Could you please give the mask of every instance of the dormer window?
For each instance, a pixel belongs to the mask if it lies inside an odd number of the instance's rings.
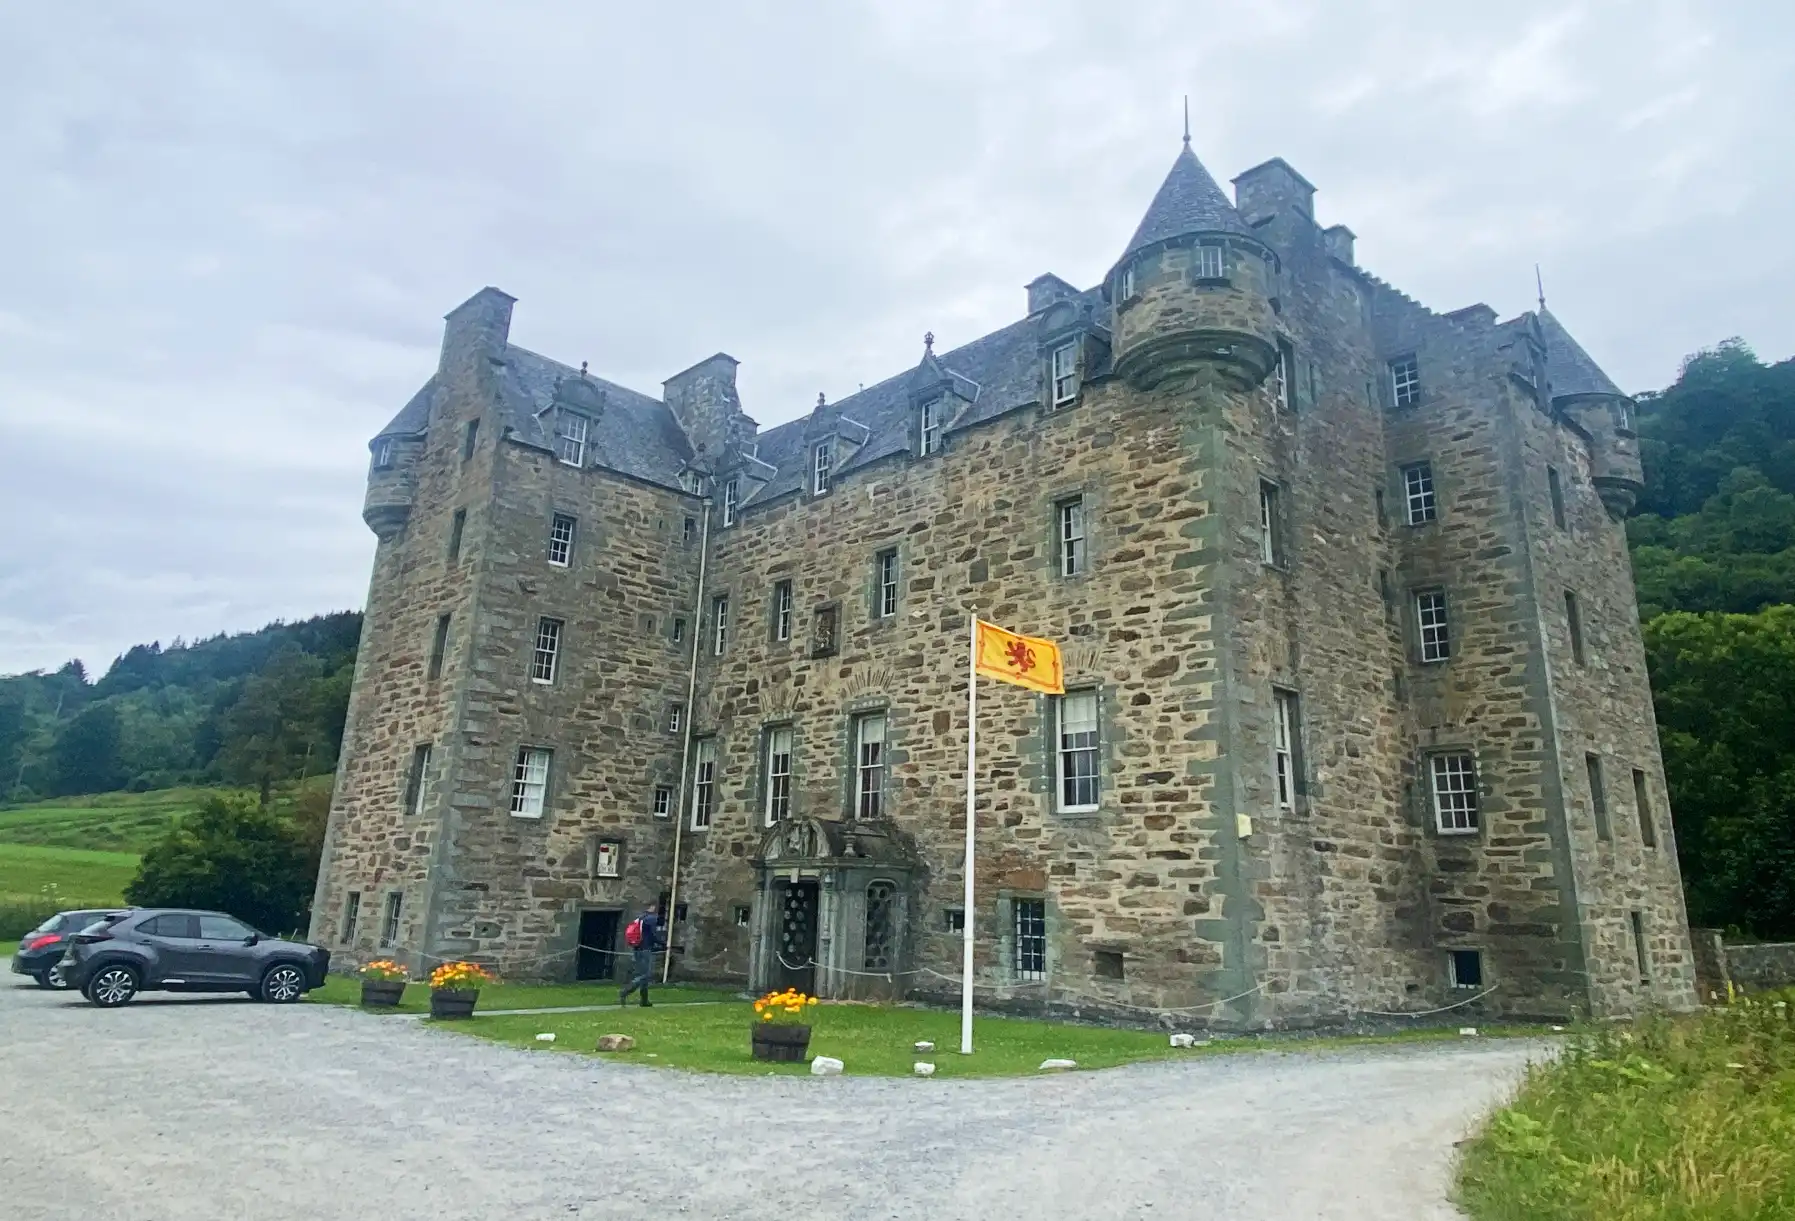
[[[819,496],[829,492],[832,463],[832,443],[827,440],[816,445],[813,449],[813,460],[812,493]]]
[[[560,462],[577,467],[584,467],[590,420],[587,416],[564,410],[557,410],[555,424],[557,457]]]
[[[920,456],[927,456],[939,451],[942,446],[942,430],[943,400],[938,398],[922,404],[920,422]]]
[[[1617,429],[1624,432],[1629,432],[1633,430],[1633,426],[1630,407],[1625,401],[1620,401],[1615,404],[1615,417]]]
[[[1123,269],[1119,278],[1118,289],[1118,301],[1125,301],[1135,295],[1136,289],[1134,268],[1131,264]]]
[[[390,469],[394,465],[395,443],[389,438],[382,438],[376,444],[373,451],[373,469],[378,470]]]
[[[1067,343],[1053,349],[1050,359],[1051,366],[1052,400],[1055,407],[1073,401],[1078,395],[1079,385],[1076,366],[1076,344]]]
[[[699,494],[703,491],[704,477],[697,471],[688,469],[682,471],[679,477],[679,482],[682,489],[693,494]]]
[[[723,503],[722,507],[723,523],[725,527],[733,526],[737,520],[739,509],[739,479],[732,477],[725,482],[723,490]]]
[[[1193,275],[1198,279],[1224,279],[1224,252],[1222,247],[1217,245],[1198,245],[1193,252]]]

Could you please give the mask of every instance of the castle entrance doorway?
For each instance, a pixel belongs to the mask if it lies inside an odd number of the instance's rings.
[[[580,916],[576,970],[576,980],[607,980],[613,978],[615,973],[617,936],[620,914],[617,910],[605,911],[581,911]]]
[[[773,989],[793,988],[808,994],[815,994],[815,963],[818,925],[818,884],[814,881],[780,881],[776,886],[778,924],[774,932],[775,954],[771,972]]]

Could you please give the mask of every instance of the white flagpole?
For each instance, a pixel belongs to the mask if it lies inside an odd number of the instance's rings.
[[[963,932],[963,966],[961,1032],[961,1054],[972,1054],[972,1034],[975,907],[974,903],[975,833],[975,808],[977,637],[978,620],[975,614],[969,614],[968,733],[966,787]]]

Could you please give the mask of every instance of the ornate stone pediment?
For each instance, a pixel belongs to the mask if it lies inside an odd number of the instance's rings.
[[[758,855],[761,862],[771,865],[827,860],[839,854],[830,830],[819,820],[794,816],[766,830]]]

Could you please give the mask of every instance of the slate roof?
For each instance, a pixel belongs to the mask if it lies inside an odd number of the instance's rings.
[[[1548,309],[1542,307],[1539,312],[1541,331],[1546,347],[1548,372],[1554,397],[1582,394],[1624,395]]]
[[[1224,232],[1250,236],[1251,232],[1229,199],[1186,143],[1174,162],[1123,254],[1123,258],[1160,241],[1200,232]]]

